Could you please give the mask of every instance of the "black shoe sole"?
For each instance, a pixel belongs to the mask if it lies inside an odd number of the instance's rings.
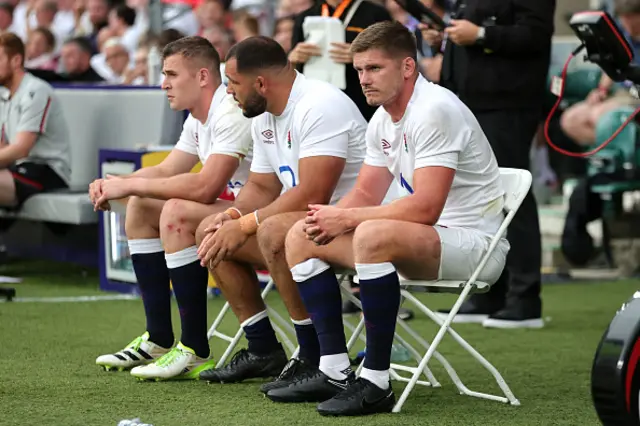
[[[317,409],[319,414],[325,417],[351,417],[378,414],[391,413],[395,404],[395,398],[393,398],[391,404],[386,403],[374,406],[369,409],[358,412],[350,411],[352,412],[342,412],[332,411]]]
[[[292,399],[288,398],[283,398],[278,396],[270,395],[267,392],[266,397],[273,401],[279,403],[320,403],[328,400],[334,397],[335,395],[331,396],[327,398],[324,397],[320,398],[316,398],[304,397]],[[336,396],[338,393],[336,391]]]

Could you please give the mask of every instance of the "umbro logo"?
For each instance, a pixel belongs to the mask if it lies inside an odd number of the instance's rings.
[[[382,148],[385,155],[387,156],[389,155],[388,151],[391,147],[391,145],[386,139],[382,139],[381,142]]]
[[[266,138],[262,141],[266,144],[273,144],[276,142],[273,140],[274,136],[275,136],[273,131],[269,129],[265,130],[260,133]]]

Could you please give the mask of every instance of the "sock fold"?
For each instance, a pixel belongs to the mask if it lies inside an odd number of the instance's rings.
[[[379,263],[377,264],[356,264],[356,270],[360,279],[360,293],[366,330],[366,353],[364,363],[364,368],[377,371],[389,371],[391,352],[395,330],[397,315],[400,303],[400,292],[398,274],[391,263]]]
[[[145,239],[137,240],[133,239],[128,241],[133,266],[144,307],[146,320],[146,330],[149,334],[149,340],[165,348],[171,347],[174,342],[174,337],[171,318],[171,298],[169,273],[165,263],[163,248],[160,239]]]
[[[200,261],[197,257],[197,247],[193,246],[175,253],[165,254],[166,262],[173,287],[174,294],[178,303],[181,320],[182,335],[180,340],[182,344],[193,349],[198,357],[207,358],[210,353],[207,335],[207,298],[208,270],[200,265]]]

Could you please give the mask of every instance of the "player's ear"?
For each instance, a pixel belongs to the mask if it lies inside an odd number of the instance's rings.
[[[262,95],[265,93],[266,89],[266,81],[264,77],[262,76],[257,76],[255,84],[255,88],[258,93]]]
[[[403,60],[402,70],[403,68],[403,73],[405,78],[410,78],[414,75],[416,68],[417,65],[413,58],[407,57]]]
[[[205,68],[201,68],[198,73],[198,80],[201,87],[205,86],[209,80],[210,75],[209,71]]]

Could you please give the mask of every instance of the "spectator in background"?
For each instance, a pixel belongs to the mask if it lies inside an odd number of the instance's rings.
[[[89,39],[78,37],[69,40],[64,44],[61,53],[61,61],[64,72],[62,75],[65,80],[71,82],[102,82],[105,80],[91,67],[90,62],[92,54],[92,47]]]
[[[630,95],[629,90],[631,83],[615,84],[613,80],[603,73],[598,87],[589,94],[585,101],[577,103],[568,108],[561,116],[561,127],[564,132],[579,145],[589,146],[595,143],[596,136],[595,127],[600,118],[606,113],[614,109],[624,106],[638,106],[639,101]],[[617,17],[619,22],[626,34],[625,35],[634,50],[634,64],[640,64],[640,0],[616,0],[614,4]]]
[[[62,43],[74,33],[76,21],[74,7],[77,0],[56,0],[58,9],[53,21],[52,25],[50,28],[53,34],[59,39],[60,46],[61,48]]]
[[[53,33],[56,40],[56,44],[55,50],[58,51],[62,41],[62,34],[56,34],[53,24],[58,8],[57,4],[55,0],[37,0],[34,5],[35,21],[27,18],[27,35],[26,40],[29,40],[33,31],[37,28],[44,28],[49,30]],[[31,15],[28,10],[28,17]]]
[[[442,64],[442,45],[431,46],[423,41],[421,33],[418,33],[419,59],[419,64],[421,69],[421,73],[430,81],[435,83],[439,82]],[[435,14],[444,19],[448,19],[448,5],[447,0],[421,0],[423,4],[431,9]]]
[[[141,45],[137,50],[134,56],[133,66],[125,70],[122,83],[124,85],[132,85],[136,86],[143,85],[148,85],[148,61],[149,45]]]
[[[474,113],[490,143],[500,166],[529,169],[531,144],[542,116],[554,25],[555,0],[524,1],[520,0],[466,0],[463,8],[460,2],[446,31],[447,37],[439,83],[454,92]],[[486,327],[511,328],[543,328],[541,293],[541,238],[537,207],[533,192],[529,191],[509,228],[507,238],[512,246],[503,275],[487,294],[475,294],[465,301],[454,321],[481,322]],[[442,34],[428,29],[423,32],[424,39],[435,49],[442,44]]]
[[[136,18],[136,14],[135,10],[125,5],[121,4],[112,9],[109,13],[108,23],[108,27],[111,37],[116,37],[120,39],[120,44],[125,47],[130,54],[134,54],[137,48],[141,34],[140,35],[134,26]]]
[[[280,0],[276,14],[276,18],[292,17],[299,14],[312,7],[315,1],[311,0]]]
[[[291,50],[292,38],[293,34],[294,22],[294,17],[280,17],[276,22],[274,26],[274,32],[273,37],[283,48],[288,54]]]
[[[205,30],[213,27],[217,27],[226,29],[228,28],[227,21],[227,13],[221,0],[204,0],[196,11],[197,18],[200,26],[198,33],[198,35],[202,35]]]
[[[61,74],[51,70],[29,68],[28,71],[32,74],[50,83],[92,83],[103,82],[104,80],[90,65],[92,50],[89,40],[85,38],[80,37],[71,39],[64,43],[61,52],[60,61],[63,71]]]
[[[181,33],[180,31],[175,29],[170,28],[164,30],[159,34],[158,39],[158,48],[162,51],[167,44],[185,37],[185,34]]]
[[[202,32],[201,36],[209,41],[214,47],[218,53],[221,58],[225,58],[228,51],[232,45],[231,38],[228,33],[219,27],[215,26],[206,29]]]
[[[25,67],[35,69],[49,70],[53,71],[57,70],[57,61],[54,55],[54,50],[56,42],[55,37],[51,31],[46,28],[40,27],[32,31],[29,37],[26,47]]]
[[[111,38],[104,44],[102,52],[104,56],[106,65],[108,66],[111,73],[106,79],[111,83],[120,84],[124,82],[125,72],[129,66],[130,62],[130,57],[128,49],[122,43],[121,39],[115,38]]]
[[[8,93],[3,95],[0,107],[0,205],[17,208],[28,198],[40,192],[67,187],[70,176],[70,160],[69,137],[67,126],[60,103],[50,85],[25,71],[24,66],[25,48],[21,39],[13,33],[0,34],[0,85],[7,89]]]
[[[233,18],[232,29],[234,41],[238,43],[249,37],[260,35],[258,20],[248,12],[240,10],[233,13]]]
[[[319,47],[304,41],[304,35],[302,26],[306,16],[329,16],[337,18],[343,21],[350,13],[351,7],[357,7],[351,19],[345,27],[345,43],[335,45],[330,52],[331,57],[335,62],[347,64],[345,71],[346,75],[346,88],[344,92],[357,106],[368,122],[377,108],[368,105],[359,82],[358,73],[352,66],[352,57],[349,50],[350,44],[360,32],[369,26],[377,22],[392,20],[389,12],[383,7],[368,1],[348,0],[328,0],[319,1],[308,9],[296,16],[293,32],[292,49],[289,55],[289,60],[296,65],[299,71],[304,72],[304,64],[313,56],[320,56]]]
[[[110,8],[107,0],[86,0],[86,12],[84,9],[83,0],[77,0],[76,7],[76,14],[81,16],[75,32],[75,36],[84,36],[88,38],[92,48],[93,53],[99,52],[98,41],[98,35],[100,31],[108,25],[108,16]]]
[[[13,5],[7,2],[3,2],[5,3],[0,3],[0,33],[10,32],[14,32],[13,23],[13,19],[14,9]]]

